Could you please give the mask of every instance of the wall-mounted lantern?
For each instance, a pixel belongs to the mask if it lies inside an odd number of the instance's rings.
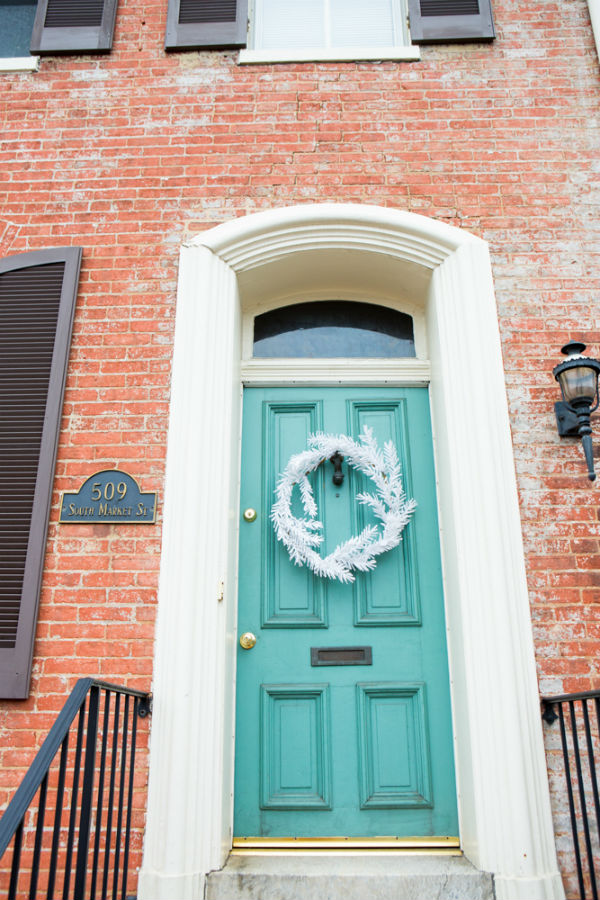
[[[593,459],[592,432],[590,421],[590,416],[599,406],[598,379],[600,372],[600,361],[583,355],[587,345],[572,340],[560,349],[567,358],[553,369],[553,375],[560,384],[563,400],[554,404],[559,436],[580,436],[588,468],[588,477],[592,482],[596,478]]]

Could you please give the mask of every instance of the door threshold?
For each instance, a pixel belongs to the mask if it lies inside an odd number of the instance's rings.
[[[383,837],[363,838],[326,837],[318,838],[280,838],[257,837],[233,838],[232,854],[239,855],[291,852],[295,853],[299,851],[314,853],[339,852],[350,851],[357,852],[383,852],[396,851],[416,853],[432,853],[437,854],[462,855],[459,837]]]

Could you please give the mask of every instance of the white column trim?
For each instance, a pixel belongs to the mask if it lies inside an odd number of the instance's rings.
[[[238,445],[230,436],[239,429],[239,309],[235,276],[230,268],[206,248],[182,251],[179,282],[163,519],[163,539],[156,638],[151,765],[144,865],[140,875],[139,896],[178,899],[203,897],[204,874],[222,860],[221,836],[223,817],[229,817],[230,801],[223,801],[223,784],[231,783],[231,765],[223,736],[231,731],[231,701],[225,697],[225,668],[232,654],[227,652],[228,612],[235,607],[235,557],[227,546],[232,510],[236,505],[239,464]],[[230,601],[219,600],[221,580]]]
[[[266,386],[285,383],[307,385],[330,385],[334,384],[357,385],[383,384],[392,386],[427,385],[430,380],[430,366],[428,361],[416,359],[388,360],[378,360],[358,358],[352,359],[300,359],[296,360],[262,359],[243,360],[241,368],[241,378],[244,385]]]
[[[497,896],[503,900],[565,897],[556,862],[540,717],[516,485],[488,245],[466,232],[412,214],[366,206],[324,204],[274,210],[235,220],[199,236],[182,250],[174,360],[154,685],[155,703],[150,762],[150,784],[144,858],[139,887],[139,898],[201,898],[205,873],[221,866],[230,845],[233,741],[233,659],[235,630],[240,404],[240,322],[248,277],[261,271],[282,272],[289,260],[339,260],[339,250],[362,255],[367,273],[375,257],[377,268],[403,265],[408,276],[418,269],[428,287],[421,299],[426,308],[432,377],[431,388],[445,584],[461,830],[464,851],[477,866],[495,874]],[[216,601],[216,584],[225,576],[225,602]]]

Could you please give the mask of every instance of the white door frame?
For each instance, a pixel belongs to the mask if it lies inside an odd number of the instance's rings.
[[[244,314],[260,307],[321,296],[369,299],[407,310],[412,305],[425,317],[429,360],[455,741],[461,842],[465,853],[477,868],[494,873],[497,898],[524,900],[564,897],[554,846],[513,457],[488,246],[470,233],[413,214],[371,206],[326,204],[277,209],[244,217],[207,231],[181,250],[164,510],[164,526],[159,593],[147,826],[139,898],[202,898],[205,874],[222,865],[231,846],[232,814],[236,584],[241,407],[242,322]]]

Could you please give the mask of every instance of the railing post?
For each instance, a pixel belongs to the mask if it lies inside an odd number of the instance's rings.
[[[18,826],[15,832],[14,839],[13,855],[9,887],[8,900],[15,900],[17,890],[23,834],[23,821]]]
[[[115,707],[113,717],[113,728],[111,762],[110,770],[107,814],[105,854],[102,883],[102,892],[101,896],[104,898],[108,897],[108,884],[110,872],[110,854],[115,787],[116,769],[118,746],[120,706],[121,695],[117,694],[115,700]]]
[[[58,782],[56,797],[56,803],[49,870],[48,881],[47,900],[53,900],[59,852],[63,804],[63,797],[66,773],[69,737],[68,731],[62,742],[61,747]]]
[[[32,860],[29,896],[30,900],[36,900],[42,845],[48,783],[48,775],[46,774],[40,787],[40,792],[33,858]]]
[[[119,781],[119,800],[117,808],[117,817],[115,847],[115,854],[113,880],[113,897],[117,897],[119,878],[119,872],[123,815],[125,783],[125,779],[127,760],[128,721],[129,713],[129,696],[126,695],[124,702],[123,723],[121,757],[121,765]]]
[[[129,859],[129,850],[131,825],[135,764],[136,736],[138,711],[138,699],[134,697],[131,724],[131,744],[129,770],[129,781],[127,801],[127,808],[123,863],[122,890],[122,898],[126,897],[127,880]]]
[[[99,689],[95,686],[91,686],[90,693],[83,782],[82,789],[81,809],[75,879],[74,900],[84,900],[85,884],[86,880],[93,792],[99,703]]]
[[[78,798],[82,748],[83,747],[84,725],[86,704],[84,699],[80,707],[79,711],[72,781],[71,804],[68,827],[65,860],[65,869],[63,889],[63,900],[68,900],[72,870],[72,861],[75,838],[75,829],[78,807]]]
[[[107,689],[104,693],[104,710],[100,764],[98,783],[97,810],[96,814],[94,847],[92,865],[90,891],[90,900],[95,900],[98,874],[98,868],[101,837],[102,816],[103,806],[106,763],[109,729],[110,707],[110,702],[111,694]]]

